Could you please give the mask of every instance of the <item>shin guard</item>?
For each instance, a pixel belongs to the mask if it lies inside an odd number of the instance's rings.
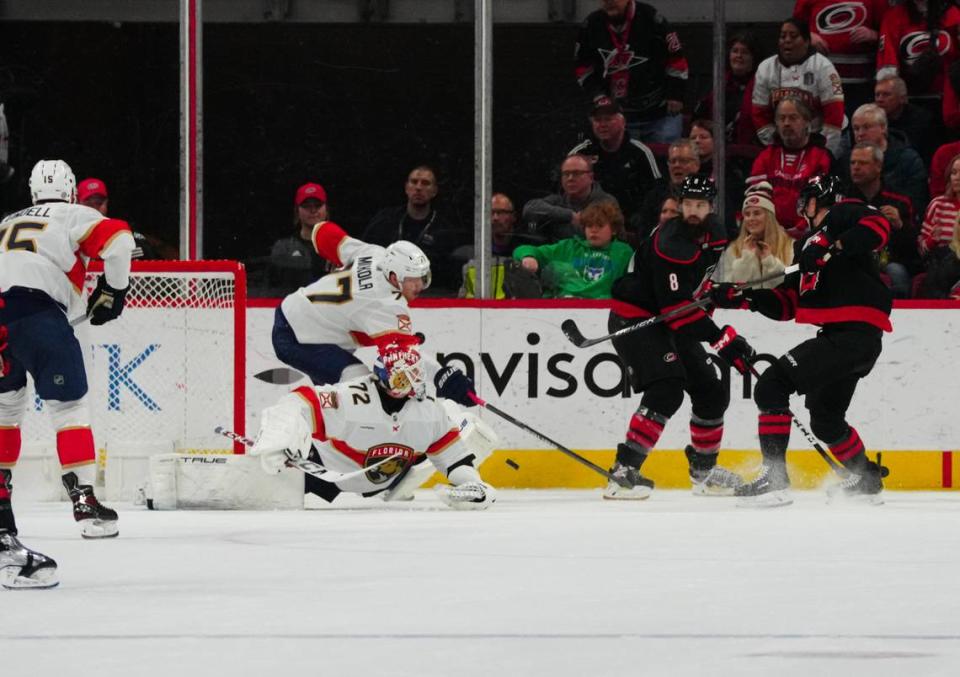
[[[19,426],[0,426],[0,468],[12,468],[16,463],[19,457],[21,451],[22,441],[21,432]]]
[[[74,427],[64,428],[57,431],[57,451],[61,465],[64,470],[76,470],[86,466],[91,466],[95,461],[95,452],[93,435],[91,429],[86,426],[78,426]]]
[[[765,463],[785,465],[785,456],[789,442],[792,415],[787,411],[779,410],[761,411],[758,420],[758,430],[761,452]]]

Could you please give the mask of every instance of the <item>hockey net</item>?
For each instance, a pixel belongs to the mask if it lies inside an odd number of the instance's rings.
[[[212,432],[218,424],[244,432],[244,412],[246,279],[243,265],[234,261],[145,261],[132,264],[131,280],[123,312],[117,320],[95,327],[84,321],[74,328],[84,349],[89,386],[88,401],[96,444],[100,451],[150,446],[159,451],[189,451],[207,453],[243,452],[241,447]],[[54,435],[51,424],[31,389],[29,411],[22,427],[25,443],[52,447]],[[87,290],[92,290],[103,267],[92,265],[86,279]]]

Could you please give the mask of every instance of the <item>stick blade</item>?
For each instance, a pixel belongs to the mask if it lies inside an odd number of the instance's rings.
[[[587,340],[580,331],[573,319],[566,319],[561,324],[561,329],[568,340],[576,346],[581,348]]]

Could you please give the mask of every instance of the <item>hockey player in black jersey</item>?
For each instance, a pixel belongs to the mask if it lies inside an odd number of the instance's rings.
[[[691,443],[686,450],[694,492],[698,495],[729,495],[744,482],[738,475],[716,465],[723,429],[723,416],[729,404],[729,394],[702,344],[706,342],[740,372],[746,371],[755,351],[730,325],[719,328],[701,308],[693,308],[663,322],[619,336],[612,343],[628,371],[634,391],[642,392],[640,405],[631,418],[625,440],[619,444],[612,474],[630,479],[633,485],[629,490],[610,480],[603,497],[609,499],[646,499],[655,484],[640,474],[640,469],[670,419],[681,406],[685,392],[689,394],[693,408],[690,423]],[[615,304],[608,321],[611,333],[643,319],[669,312],[692,302],[700,285],[726,246],[725,229],[712,216],[712,202],[717,192],[711,178],[693,174],[681,186],[681,215],[665,223],[637,248],[626,275],[615,283],[613,293]]]
[[[882,490],[882,468],[865,456],[865,447],[856,430],[846,422],[846,413],[858,382],[871,371],[880,354],[882,332],[892,330],[889,318],[893,295],[880,278],[873,253],[882,249],[888,241],[891,226],[879,210],[858,200],[843,200],[839,193],[839,178],[832,176],[812,177],[800,193],[797,208],[811,226],[810,235],[795,244],[795,257],[801,271],[788,275],[777,289],[737,290],[732,284],[715,285],[710,294],[717,307],[748,308],[776,320],[791,320],[820,326],[817,336],[789,350],[760,376],[753,395],[759,409],[759,440],[764,463],[758,478],[736,490],[744,505],[777,506],[793,502],[785,490],[790,486],[785,460],[790,431],[789,395],[801,393],[811,414],[811,429],[851,473],[831,494],[865,497],[871,502],[879,502],[878,495]]]

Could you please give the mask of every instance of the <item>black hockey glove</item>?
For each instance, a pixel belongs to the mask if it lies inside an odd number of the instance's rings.
[[[742,289],[735,283],[719,283],[714,285],[709,289],[709,294],[711,301],[716,308],[737,309],[750,309],[749,299],[745,293],[747,290]]]
[[[817,272],[824,267],[827,261],[833,253],[832,247],[833,243],[826,234],[821,231],[808,239],[804,245],[798,262],[802,273],[813,273]]]
[[[101,275],[94,290],[90,295],[87,306],[87,316],[92,326],[101,325],[119,317],[124,306],[125,298],[128,288],[118,290],[113,288],[106,283],[105,275]]]
[[[737,334],[733,327],[727,325],[722,328],[720,336],[710,347],[741,374],[745,375],[751,371],[752,362],[756,355],[755,351],[745,338]]]
[[[466,407],[472,407],[477,405],[468,395],[474,391],[474,383],[468,376],[458,369],[448,366],[441,369],[434,377],[434,382],[438,397],[446,398]]]

